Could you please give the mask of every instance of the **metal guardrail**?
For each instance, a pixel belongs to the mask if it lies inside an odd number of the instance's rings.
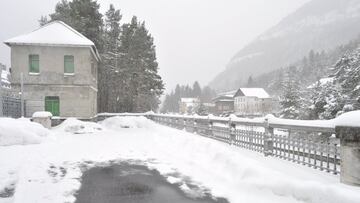
[[[228,117],[230,118],[218,117],[192,116],[171,115],[161,114],[147,114],[146,116],[156,122],[167,126],[187,131],[218,140],[225,143],[254,151],[263,153],[267,156],[271,156],[281,158],[296,163],[304,165],[335,174],[340,174],[340,148],[339,139],[334,137],[335,131],[335,127],[329,121],[316,121],[318,122],[306,121],[296,122],[289,120],[285,123],[283,119],[272,118],[274,119],[263,118],[251,119]]]

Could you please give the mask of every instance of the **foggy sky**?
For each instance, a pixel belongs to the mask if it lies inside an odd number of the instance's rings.
[[[111,2],[116,8],[120,8],[123,15],[122,23],[129,21],[132,15],[137,15],[140,20],[144,20],[155,40],[160,71],[169,92],[177,83],[184,84],[191,84],[197,79],[203,87],[225,68],[232,56],[244,46],[267,29],[276,24],[284,17],[294,11],[309,0],[183,0],[98,0],[103,14]],[[59,0],[0,0],[0,62],[10,66],[10,48],[3,44],[3,41],[12,37],[32,31],[38,27],[38,20],[41,15],[46,15],[53,12],[56,4]]]

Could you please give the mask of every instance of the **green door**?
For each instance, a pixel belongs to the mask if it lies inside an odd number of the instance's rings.
[[[60,104],[59,97],[55,96],[49,96],[45,97],[45,111],[51,112],[53,116],[59,116],[60,114]]]

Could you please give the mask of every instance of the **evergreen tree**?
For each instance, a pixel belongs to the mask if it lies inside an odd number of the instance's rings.
[[[47,16],[41,16],[41,17],[38,21],[41,27],[42,26],[43,26],[49,22]]]
[[[55,13],[50,14],[51,21],[60,20],[64,22],[69,25],[76,30],[81,33],[95,43],[97,48],[101,53],[103,47],[102,34],[103,24],[102,15],[99,10],[100,6],[96,0],[77,0],[69,1],[63,0],[57,4],[55,8]]]
[[[343,110],[344,104],[344,98],[340,90],[339,92],[339,87],[332,83],[328,83],[324,85],[323,85],[319,94],[318,99],[321,103],[320,104],[320,108],[323,103],[326,103],[323,107],[324,111],[323,112],[319,114],[319,118],[329,120],[327,119],[332,119],[339,115],[339,113]]]
[[[101,112],[142,112],[156,109],[160,103],[159,98],[163,91],[164,87],[161,77],[158,74],[158,64],[156,60],[156,52],[153,38],[149,33],[145,26],[144,22],[140,23],[134,15],[131,22],[123,25],[120,24],[122,16],[119,10],[115,9],[114,5],[110,5],[109,9],[105,14],[105,20],[99,10],[100,5],[94,0],[74,0],[70,1],[62,0],[55,6],[55,12],[50,15],[50,21],[60,20],[66,23],[94,42],[101,56],[102,60],[99,65],[98,80],[98,110]],[[42,26],[48,22],[47,16],[42,16],[39,22]]]
[[[200,86],[198,82],[196,80],[193,85],[192,93],[192,97],[199,98],[200,98],[201,94],[201,90],[202,91]]]
[[[125,105],[130,112],[142,112],[156,109],[160,103],[159,98],[163,91],[164,87],[161,78],[158,74],[158,65],[156,58],[155,46],[153,42],[153,37],[149,34],[144,22],[140,23],[138,22],[136,17],[134,16],[129,24],[124,24],[122,27],[122,32],[120,36],[121,43],[120,50],[121,53],[120,62],[122,73],[127,79],[124,85],[125,88],[128,93],[125,101]]]
[[[201,97],[200,98],[201,102],[208,103],[210,103],[212,100],[216,95],[215,91],[212,90],[209,86],[205,86],[202,91]]]
[[[99,72],[99,93],[99,110],[102,112],[120,112],[122,108],[121,107],[123,96],[123,79],[121,71],[118,64],[119,56],[120,55],[119,51],[120,41],[119,37],[121,29],[120,23],[122,16],[118,10],[111,4],[108,11],[106,12],[105,17],[104,42],[104,49],[102,54],[102,66]]]
[[[201,102],[195,111],[196,113],[197,114],[201,116],[206,115],[208,114],[206,113],[208,113],[206,108],[204,104]]]
[[[246,87],[250,88],[255,87],[253,77],[251,76],[249,76]]]
[[[300,100],[299,84],[295,74],[297,74],[296,67],[293,67],[289,69],[289,70],[284,81],[281,100],[280,103],[282,109],[279,115],[283,118],[295,119],[299,118],[300,114],[301,105]]]
[[[203,103],[209,103],[216,95],[215,91],[211,89],[211,88],[207,86],[202,89],[199,91],[198,86],[200,89],[200,84],[197,82],[195,82],[192,89],[189,85],[176,85],[175,91],[173,91],[169,94],[167,94],[163,103],[162,107],[161,112],[179,112],[179,103],[181,99],[181,98],[188,97],[194,97],[194,92],[202,92],[199,94],[201,95],[196,94],[195,98],[200,98],[200,103],[204,106],[200,107],[203,108],[199,110],[200,106],[196,109],[195,108],[195,112],[201,111],[201,113],[204,109],[206,114],[207,109]]]

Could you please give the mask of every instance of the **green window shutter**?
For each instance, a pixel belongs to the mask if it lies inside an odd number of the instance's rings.
[[[36,55],[32,54],[30,55],[29,56],[29,72],[32,73],[39,73],[39,55]]]
[[[64,58],[64,73],[74,73],[74,56],[70,55],[65,55]]]
[[[59,116],[60,114],[60,102],[59,97],[55,96],[49,96],[45,97],[45,111],[51,112],[53,116]]]

